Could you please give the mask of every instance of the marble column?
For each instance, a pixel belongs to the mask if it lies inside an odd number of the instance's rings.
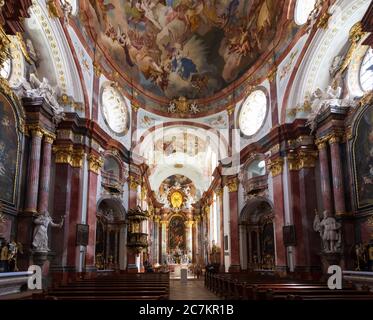
[[[252,244],[251,233],[251,229],[247,230],[249,231],[245,231],[247,232],[246,236],[248,240],[248,258],[250,266],[252,266],[253,262],[252,251]]]
[[[194,251],[195,263],[199,263],[200,261],[201,256],[200,249],[200,244],[199,225],[200,217],[198,216],[199,217],[195,217],[194,228]]]
[[[328,211],[329,215],[331,215],[333,211],[332,202],[332,197],[330,181],[330,177],[328,157],[328,150],[327,145],[325,141],[321,140],[317,144],[319,151],[320,172],[321,186],[322,199],[323,205],[323,209]]]
[[[276,250],[276,255],[275,259],[276,267],[277,271],[282,272],[286,272],[287,268],[286,248],[285,248],[283,236],[283,227],[285,224],[285,219],[284,215],[285,211],[284,192],[283,171],[284,159],[280,157],[270,161],[268,165],[271,173],[272,183],[274,192],[273,196],[274,208],[274,213],[275,217],[274,219]]]
[[[114,257],[114,263],[116,267],[119,266],[119,258],[118,260],[119,256],[118,254],[119,242],[119,231],[117,230],[115,230],[115,240]]]
[[[25,211],[35,213],[37,212],[37,206],[39,185],[40,171],[40,160],[41,148],[43,133],[40,129],[32,129],[31,132],[31,145],[29,165],[27,184],[26,203],[26,207]]]
[[[240,254],[241,268],[242,270],[246,270],[247,268],[247,232],[246,225],[241,224],[239,225],[240,243]]]
[[[98,179],[98,175],[103,164],[103,160],[98,156],[92,153],[87,156],[89,166],[88,183],[88,190],[87,213],[87,223],[89,226],[89,232],[88,243],[86,253],[86,272],[96,271],[95,260],[95,245],[96,237],[97,207],[97,195]]]
[[[192,258],[193,256],[193,250],[192,233],[192,229],[194,221],[193,221],[190,220],[185,222],[186,230],[186,249],[189,257]]]
[[[48,210],[49,194],[50,186],[51,164],[52,146],[54,139],[54,137],[50,135],[45,135],[43,140],[42,161],[41,174],[39,192],[38,207],[38,211],[41,212]]]
[[[154,247],[153,256],[153,264],[160,263],[159,256],[159,218],[155,218],[154,221],[154,225],[153,229],[154,231],[154,235],[153,239],[154,243],[153,249]]]
[[[334,199],[335,215],[344,215],[346,212],[344,188],[343,177],[342,163],[341,159],[340,146],[340,138],[337,136],[332,136],[329,141],[330,146],[331,160],[333,180],[333,189]]]
[[[240,272],[240,264],[239,241],[238,218],[238,180],[235,178],[228,183],[229,194],[230,216],[229,224],[231,241],[230,240],[231,246],[231,264],[229,268],[229,272]]]
[[[67,254],[67,268],[70,270],[81,270],[81,256],[86,248],[77,245],[76,238],[77,224],[83,223],[82,208],[83,204],[84,184],[84,173],[86,169],[84,166],[84,152],[83,148],[78,150],[74,150],[72,155],[71,184],[71,192],[70,209],[68,221],[68,231]]]
[[[167,235],[168,221],[161,220],[161,225],[161,261],[162,265],[166,260],[167,256]]]

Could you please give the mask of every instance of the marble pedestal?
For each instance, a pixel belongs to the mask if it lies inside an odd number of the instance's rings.
[[[322,252],[320,254],[322,265],[323,278],[328,278],[328,270],[329,266],[336,265],[337,265],[341,266],[343,255],[342,257],[342,253],[338,252],[334,253]]]

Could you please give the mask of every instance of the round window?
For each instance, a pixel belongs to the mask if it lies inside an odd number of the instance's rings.
[[[369,48],[362,62],[360,72],[360,81],[363,91],[367,92],[373,90],[373,49]]]
[[[127,130],[128,114],[127,107],[124,99],[120,92],[115,88],[111,86],[104,87],[102,94],[102,108],[104,117],[107,124],[113,132],[118,134],[122,134]]]
[[[257,90],[251,93],[244,103],[239,116],[239,126],[242,133],[247,136],[251,136],[257,133],[263,124],[265,120],[267,111],[267,98],[264,92],[260,90]]]
[[[298,0],[296,4],[295,11],[295,17],[294,17],[296,24],[300,25],[304,25],[307,21],[310,14],[313,10],[315,8],[316,0]]]

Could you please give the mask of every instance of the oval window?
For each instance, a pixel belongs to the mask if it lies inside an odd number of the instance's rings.
[[[295,17],[294,17],[296,24],[300,25],[304,25],[308,20],[308,18],[310,14],[313,10],[315,8],[316,0],[298,0],[296,4],[295,11]]]
[[[127,130],[128,114],[127,107],[124,99],[120,92],[115,88],[111,86],[106,86],[102,93],[102,108],[105,120],[107,124],[111,130],[118,134],[122,134]]]
[[[244,103],[239,116],[239,126],[242,133],[247,136],[251,136],[257,133],[263,124],[265,120],[267,112],[267,98],[264,92],[260,90],[257,90],[251,93]]]

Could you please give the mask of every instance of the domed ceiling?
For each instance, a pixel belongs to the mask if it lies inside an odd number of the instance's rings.
[[[96,53],[101,64],[104,56],[108,65],[143,92],[162,100],[183,97],[194,99],[209,98],[237,80],[257,61],[259,57],[273,47],[273,42],[280,30],[280,20],[286,13],[285,0],[168,0],[164,1],[150,0],[81,0],[80,5],[80,15],[77,24],[85,36],[98,49]]]

